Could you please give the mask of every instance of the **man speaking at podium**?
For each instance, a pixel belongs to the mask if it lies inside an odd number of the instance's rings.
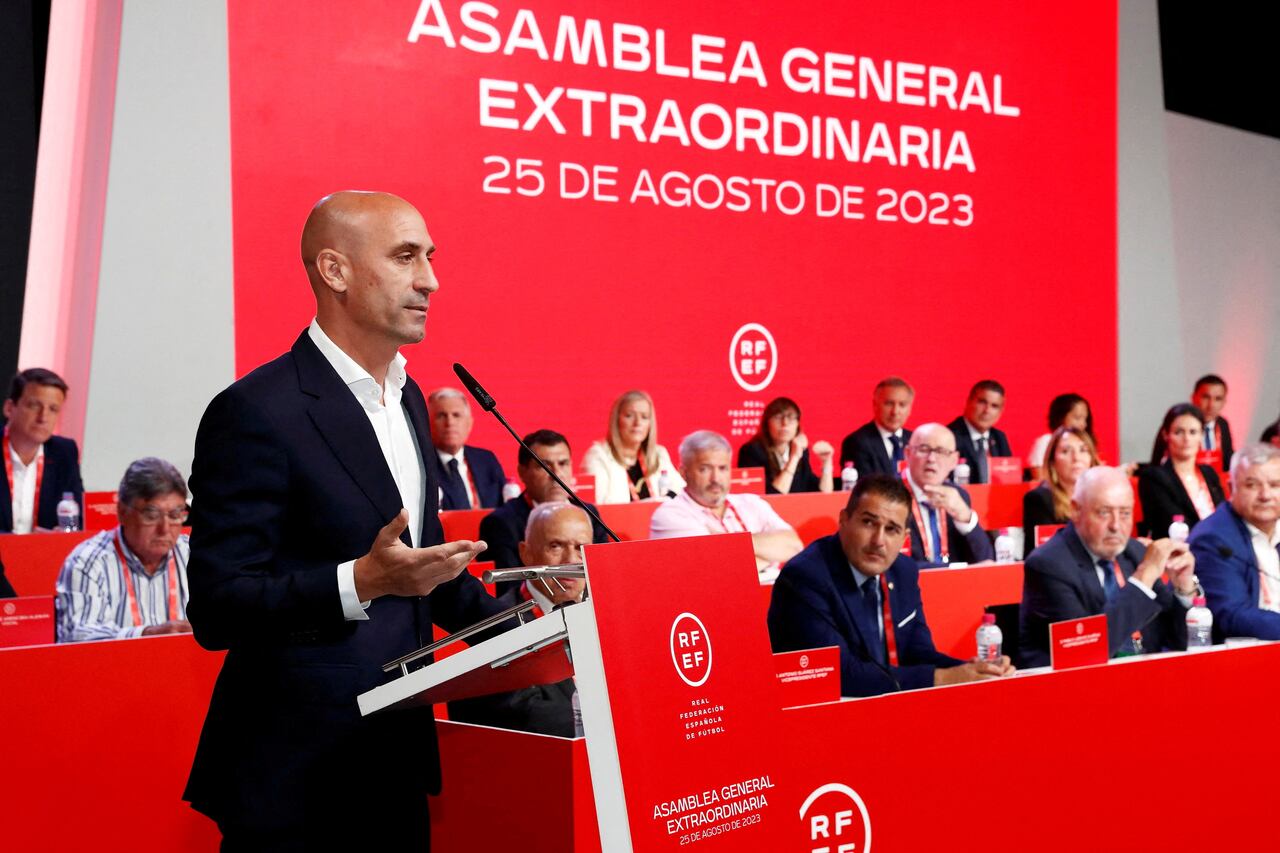
[[[211,401],[198,430],[193,464],[189,617],[197,639],[207,649],[228,649],[212,698],[184,798],[220,824],[224,850],[429,849],[427,793],[439,790],[441,774],[430,707],[360,716],[355,697],[385,681],[381,665],[430,642],[432,621],[454,631],[502,609],[464,569],[485,543],[445,542],[437,514],[437,492],[427,414],[422,392],[407,375],[399,346],[423,340],[430,296],[439,288],[430,264],[434,246],[419,211],[402,199],[383,193],[337,192],[316,203],[303,229],[302,258],[316,301],[316,318],[287,353],[240,379]]]

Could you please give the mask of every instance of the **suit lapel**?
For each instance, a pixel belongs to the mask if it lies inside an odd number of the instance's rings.
[[[367,415],[329,363],[304,331],[292,349],[302,391],[315,398],[308,408],[308,414],[314,425],[339,462],[374,506],[380,517],[388,521],[400,511],[402,500]]]
[[[1098,580],[1097,572],[1098,570],[1073,525],[1069,525],[1063,532],[1066,545],[1073,557],[1079,572],[1079,577],[1086,603],[1092,612],[1102,612],[1106,605],[1106,595]]]
[[[823,545],[827,550],[825,561],[831,571],[832,581],[844,606],[846,615],[856,636],[860,640],[864,654],[871,658],[873,648],[878,647],[878,637],[875,646],[870,642],[858,617],[862,604],[860,592],[853,576],[853,572],[844,553],[840,547],[838,537],[834,536]]]

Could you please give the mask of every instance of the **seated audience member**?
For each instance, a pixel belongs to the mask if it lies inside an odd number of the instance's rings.
[[[449,702],[449,718],[456,721],[564,737],[576,736],[572,702],[575,686],[572,677],[553,684],[537,685],[508,692]],[[538,504],[529,514],[527,527],[519,544],[521,565],[562,565],[582,562],[582,548],[592,540],[590,518],[579,508],[561,500]],[[551,579],[521,582],[509,596],[513,605],[520,599],[536,602],[535,614],[539,615],[565,603],[581,601],[586,583],[580,579]]]
[[[904,479],[913,496],[908,522],[910,555],[923,568],[945,566],[954,562],[974,563],[993,559],[994,551],[991,540],[980,525],[978,515],[971,508],[968,492],[960,486],[944,483],[958,461],[954,436],[947,426],[930,422],[916,429],[907,446],[908,467],[904,473]]]
[[[1260,441],[1264,443],[1268,443],[1274,446],[1280,447],[1280,419],[1265,428],[1261,434]]]
[[[687,486],[674,498],[660,505],[651,517],[650,538],[656,539],[724,533],[751,532],[757,567],[762,573],[771,572],[777,565],[798,553],[803,546],[794,529],[779,517],[769,503],[755,494],[730,494],[731,447],[723,435],[704,429],[686,436],[679,448],[681,471]]]
[[[1106,614],[1110,654],[1135,650],[1132,637],[1140,631],[1142,652],[1186,648],[1186,612],[1200,591],[1194,572],[1196,563],[1187,545],[1162,538],[1145,547],[1131,536],[1134,500],[1131,482],[1121,469],[1097,466],[1082,473],[1074,486],[1071,523],[1027,558],[1024,569],[1024,585],[1020,613],[1020,666],[1031,667],[1049,665],[1049,624],[1099,614]],[[1173,592],[1160,578],[1167,573]]]
[[[510,568],[523,565],[519,551],[531,513],[535,506],[547,503],[569,501],[568,495],[538,464],[532,455],[522,447],[518,453],[517,476],[525,487],[520,496],[506,502],[482,519],[479,526],[479,537],[489,547],[476,558],[480,561],[491,561],[499,568]],[[524,443],[545,462],[566,483],[573,485],[571,450],[567,440],[562,434],[549,430],[539,430],[524,436]],[[598,543],[609,541],[604,528],[592,520],[592,541]],[[502,585],[498,593],[504,592],[509,585]]]
[[[17,593],[11,585],[4,573],[4,568],[2,560],[0,560],[0,598],[7,598],[16,597]]]
[[[1072,427],[1058,427],[1050,440],[1046,455],[1048,461],[1043,482],[1023,495],[1023,513],[1025,553],[1030,553],[1034,547],[1036,526],[1060,525],[1069,522],[1071,517],[1071,498],[1076,481],[1085,470],[1100,464],[1092,439],[1085,430]]]
[[[738,467],[764,467],[766,493],[833,492],[833,449],[829,442],[819,440],[814,445],[812,454],[818,457],[821,467],[821,476],[815,475],[811,464],[808,437],[800,430],[800,409],[794,401],[785,397],[778,397],[765,406],[758,433],[738,450]]]
[[[1083,431],[1088,434],[1096,449],[1097,440],[1093,430],[1091,408],[1087,400],[1079,394],[1070,393],[1057,396],[1051,401],[1048,412],[1048,423],[1049,431],[1036,439],[1027,455],[1026,464],[1033,469],[1035,479],[1044,479],[1043,469],[1047,446],[1054,432],[1060,427],[1067,426]]]
[[[663,499],[671,495],[659,493],[660,481],[665,473],[669,493],[682,488],[684,484],[665,448],[658,443],[655,407],[649,395],[642,391],[632,389],[615,400],[610,410],[606,440],[594,443],[584,456],[582,464],[584,472],[595,477],[596,501],[601,504],[624,503],[652,498]]]
[[[431,436],[437,459],[437,477],[442,494],[441,510],[459,510],[498,507],[502,502],[502,491],[507,478],[498,459],[491,451],[465,444],[473,428],[473,418],[469,401],[462,391],[447,387],[434,390],[426,397]]]
[[[960,661],[936,650],[926,619],[918,583],[919,570],[914,561],[899,552],[906,535],[911,497],[904,483],[889,474],[873,474],[859,479],[839,516],[837,533],[816,540],[786,564],[773,587],[767,622],[774,652],[833,646],[840,648],[841,694],[848,696],[870,696],[894,691],[973,681],[1011,674],[1014,670],[1005,656],[999,664]]]
[[[971,483],[982,484],[991,482],[988,458],[1013,456],[1006,434],[995,427],[1003,411],[1005,400],[1004,386],[994,380],[987,379],[978,382],[970,389],[963,414],[947,425],[954,434],[959,455],[969,466]]]
[[[860,477],[876,472],[897,476],[899,463],[903,460],[906,443],[910,440],[912,433],[904,428],[911,411],[915,390],[904,380],[897,377],[888,377],[880,381],[874,388],[872,402],[872,420],[846,436],[842,442],[840,464],[842,468],[848,462],[852,462]]]
[[[118,489],[117,507],[120,523],[116,528],[99,533],[77,545],[64,562],[56,583],[57,634],[58,643],[192,632],[186,616],[189,537],[180,531],[187,518],[187,486],[181,474],[167,461],[149,457],[130,463]]]
[[[1181,515],[1192,529],[1201,519],[1209,516],[1225,497],[1216,471],[1210,465],[1197,465],[1196,459],[1201,447],[1204,420],[1200,412],[1193,404],[1181,403],[1170,408],[1164,418],[1160,432],[1157,451],[1165,458],[1153,458],[1151,465],[1145,466],[1139,471],[1138,486],[1143,515],[1143,529],[1154,537],[1166,536],[1174,515]]]
[[[2,451],[6,477],[0,499],[0,532],[30,533],[35,530],[52,530],[57,524],[56,508],[64,493],[71,493],[83,510],[83,492],[76,443],[71,439],[54,435],[68,389],[66,382],[51,370],[32,368],[17,373],[12,382],[9,395],[2,407],[7,423],[4,429]]]
[[[1221,415],[1227,396],[1227,386],[1225,380],[1214,374],[1208,374],[1199,378],[1194,385],[1191,401],[1201,412],[1204,418],[1203,449],[1207,451],[1221,450],[1223,470],[1228,470],[1233,453],[1233,442],[1229,424]]]
[[[1231,469],[1232,497],[1210,516],[1197,525],[1189,541],[1214,619],[1214,634],[1219,638],[1241,636],[1280,641],[1280,524],[1280,447],[1259,443],[1246,446],[1234,454]]]

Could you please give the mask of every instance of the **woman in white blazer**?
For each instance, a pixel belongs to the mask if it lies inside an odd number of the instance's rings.
[[[584,456],[582,464],[585,473],[595,476],[595,499],[598,504],[621,503],[639,500],[666,498],[670,495],[659,493],[660,480],[668,493],[673,493],[684,487],[685,483],[665,448],[657,443],[656,415],[652,399],[644,391],[632,390],[620,396],[611,407],[606,440],[594,443]]]

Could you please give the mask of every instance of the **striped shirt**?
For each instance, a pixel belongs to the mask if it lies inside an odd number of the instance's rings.
[[[128,563],[143,625],[135,627],[128,604],[124,578],[115,544],[119,531],[119,527],[97,534],[78,545],[69,555],[63,565],[56,583],[57,642],[72,642],[139,637],[144,627],[186,618],[186,605],[189,595],[186,572],[189,555],[189,538],[185,533],[178,537],[173,553],[176,557],[180,613],[169,615],[168,559],[150,576],[120,536],[119,541]]]

